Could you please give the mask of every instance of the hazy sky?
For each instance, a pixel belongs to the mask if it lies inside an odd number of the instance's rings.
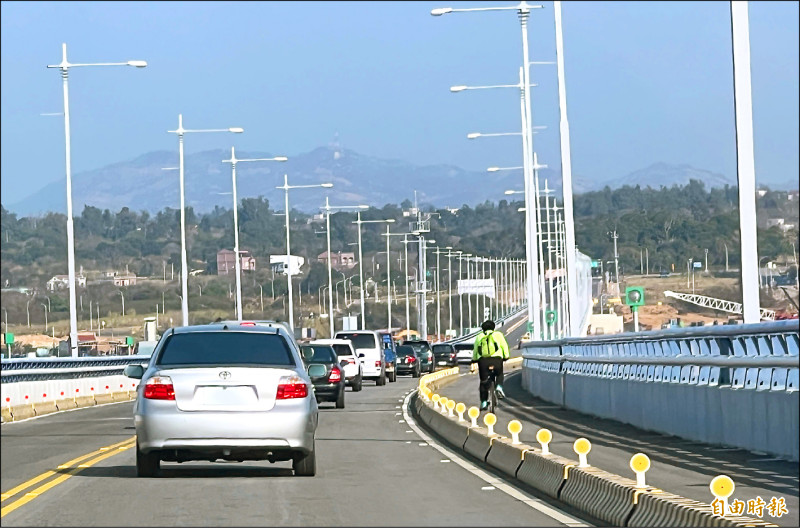
[[[482,7],[490,2],[21,2],[2,2],[0,17],[0,131],[3,204],[14,203],[53,180],[64,179],[64,117],[40,115],[64,110],[59,71],[45,66],[61,62],[61,42],[67,43],[70,62],[121,62],[135,59],[148,60],[148,68],[112,67],[75,68],[69,72],[73,174],[130,159],[152,150],[177,150],[177,136],[165,132],[177,127],[177,114],[183,112],[185,128],[244,127],[245,134],[187,134],[186,152],[228,147],[290,156],[329,144],[337,132],[342,145],[365,155],[401,159],[418,164],[450,164],[473,170],[521,164],[521,145],[517,136],[466,140],[467,132],[516,132],[520,128],[518,91],[505,89],[449,93],[450,85],[514,84],[522,58],[520,28],[515,12],[460,13],[431,17],[432,7]],[[735,178],[735,142],[729,2],[563,2],[567,91],[574,174],[600,180],[619,177],[656,162],[685,163]],[[750,15],[757,182],[766,184],[796,179],[798,174],[798,2],[750,2]],[[533,124],[549,127],[535,136],[540,162],[560,167],[556,68],[551,65],[534,66]],[[555,60],[553,2],[544,2],[544,8],[531,12],[530,45],[532,60]]]

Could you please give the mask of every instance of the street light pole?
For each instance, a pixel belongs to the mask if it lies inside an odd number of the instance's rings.
[[[188,326],[189,322],[188,303],[188,276],[189,274],[186,241],[185,214],[185,185],[184,142],[184,134],[188,132],[221,132],[242,133],[244,129],[236,127],[224,129],[214,129],[194,130],[184,129],[182,123],[182,114],[179,114],[178,129],[167,131],[169,133],[177,133],[179,140],[179,172],[180,206],[181,246],[181,285],[182,293],[181,297],[182,315],[183,326]]]
[[[222,161],[225,163],[230,163],[232,170],[232,190],[233,206],[234,228],[234,243],[236,283],[236,309],[237,319],[240,323],[243,317],[242,312],[241,266],[241,258],[239,246],[238,211],[236,168],[237,162],[272,161],[279,161],[284,162],[288,160],[285,156],[281,156],[272,158],[244,159],[237,159],[235,156],[235,150],[233,146],[231,148],[231,159]],[[262,313],[263,311],[263,300],[262,302]]]
[[[361,224],[366,223],[393,223],[395,219],[371,220],[361,220],[361,211],[357,211],[357,221],[353,222],[358,225],[358,241],[359,263],[360,292],[361,330],[366,329],[365,322],[365,305],[363,281],[363,262],[362,245]]]
[[[117,290],[117,294],[118,292],[121,296],[122,318],[125,314],[124,295],[123,292],[119,290]]]
[[[71,356],[78,357],[77,313],[74,240],[74,226],[72,196],[71,156],[70,119],[69,106],[68,73],[70,67],[95,66],[131,66],[142,68],[147,66],[146,61],[130,61],[119,63],[69,63],[67,59],[67,44],[62,42],[62,62],[57,65],[48,65],[47,68],[60,68],[63,84],[65,143],[66,189],[67,199],[67,216],[66,220],[69,293],[70,342]]]
[[[286,265],[289,304],[288,313],[289,325],[294,333],[293,300],[292,269],[290,243],[290,221],[289,198],[289,189],[302,188],[329,188],[334,187],[332,183],[290,186],[288,183],[288,175],[284,174],[284,185],[275,188],[285,190],[285,218],[286,240],[286,248],[287,252]]]

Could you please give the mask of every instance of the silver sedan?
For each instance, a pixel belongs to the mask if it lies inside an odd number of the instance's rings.
[[[318,409],[311,382],[302,360],[296,342],[283,327],[243,326],[236,324],[214,324],[169,329],[159,342],[147,367],[140,365],[128,365],[124,371],[127,376],[141,380],[134,408],[134,420],[137,434],[136,459],[138,476],[157,476],[161,461],[219,460],[246,460],[291,461],[296,475],[313,476],[316,471],[314,437],[318,422]]]

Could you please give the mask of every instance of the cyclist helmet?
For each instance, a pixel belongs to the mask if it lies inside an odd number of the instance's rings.
[[[483,331],[494,330],[495,328],[495,324],[493,320],[490,319],[485,321],[481,324],[481,327]]]

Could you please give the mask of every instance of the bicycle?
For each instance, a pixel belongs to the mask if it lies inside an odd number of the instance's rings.
[[[496,390],[496,373],[493,365],[488,365],[488,387],[489,403],[487,411],[494,414],[496,408],[498,404],[498,400]]]

